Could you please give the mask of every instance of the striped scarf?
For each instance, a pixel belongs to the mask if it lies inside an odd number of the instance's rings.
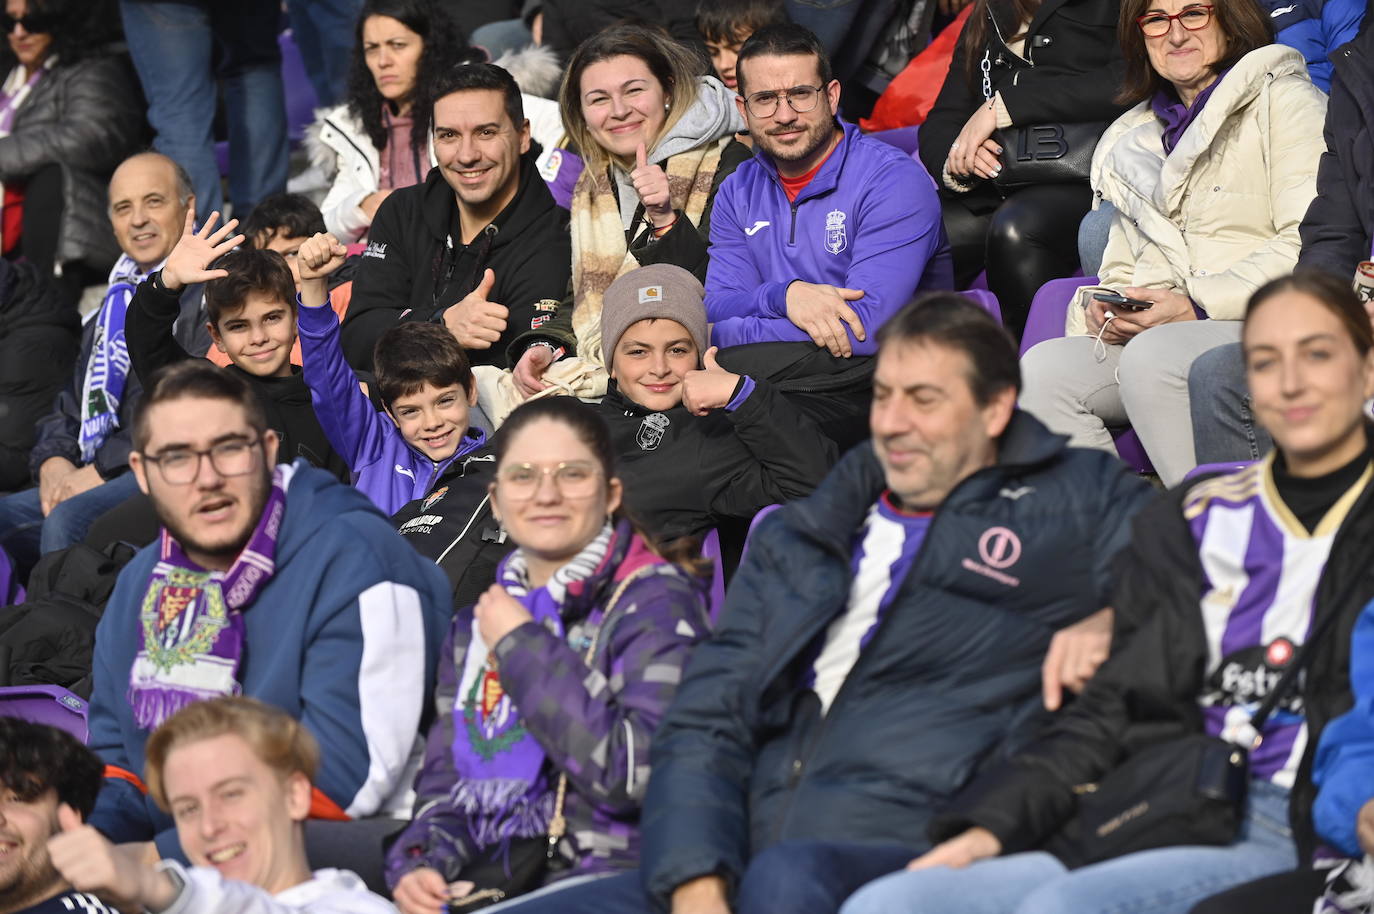
[[[111,433],[119,427],[118,413],[130,370],[130,360],[125,335],[125,322],[129,305],[136,287],[147,275],[128,254],[123,254],[111,271],[107,293],[101,306],[94,318],[96,326],[81,393],[79,442],[83,464],[92,463],[96,453]]]

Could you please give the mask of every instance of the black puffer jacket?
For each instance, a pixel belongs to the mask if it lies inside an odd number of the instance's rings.
[[[81,324],[75,307],[63,307],[55,290],[31,263],[15,264],[0,258],[0,493],[25,488],[29,481],[29,453],[34,444],[38,421],[51,409],[55,395],[70,372],[78,350]]]
[[[992,93],[1000,93],[1014,125],[1028,125],[1115,120],[1126,108],[1112,100],[1124,77],[1124,65],[1116,35],[1120,0],[1043,0],[1028,26],[1022,59],[1012,54],[998,38],[999,33],[1009,39],[1021,29],[1008,0],[990,0],[990,12],[998,28],[988,24],[986,41],[978,48],[970,48],[967,27],[956,48],[947,77],[919,135],[919,157],[946,194],[940,175],[952,144],[977,107],[984,102],[978,65],[988,53]],[[965,61],[972,55],[974,79],[969,79]]]
[[[532,153],[520,160],[521,178],[516,196],[470,244],[462,245],[458,236],[459,217],[455,194],[436,167],[422,184],[396,191],[378,208],[354,282],[351,302],[342,329],[342,343],[349,362],[356,369],[371,370],[374,343],[388,329],[401,320],[442,320],[443,312],[478,286],[487,267],[495,272],[495,284],[487,299],[509,308],[507,327],[501,339],[486,349],[467,351],[472,364],[506,368],[509,343],[522,333],[537,330],[549,315],[536,306],[543,300],[556,303],[566,296],[571,269],[571,248],[567,211],[558,207],[539,173]]]
[[[121,253],[108,220],[107,184],[117,164],[141,147],[148,136],[141,90],[127,54],[110,52],[66,65],[59,61],[50,73],[40,80],[17,112],[11,134],[0,139],[0,182],[20,182],[47,164],[59,163],[63,171],[64,199],[57,254],[58,262],[80,261],[101,272],[108,270]]]
[[[931,840],[940,842],[976,824],[998,835],[1005,854],[1045,846],[1071,864],[1076,863],[1073,817],[1077,807],[1074,786],[1095,782],[1136,750],[1204,729],[1198,698],[1206,688],[1207,645],[1199,602],[1205,590],[1205,574],[1181,504],[1194,483],[1162,495],[1135,519],[1131,542],[1149,545],[1120,553],[1115,594],[1116,618],[1112,656],[1101,666],[1082,695],[1026,750],[972,784],[931,827]],[[1349,684],[1351,630],[1365,605],[1374,597],[1374,565],[1369,562],[1368,546],[1374,539],[1374,485],[1367,485],[1337,532],[1317,588],[1315,627],[1323,614],[1340,613],[1316,647],[1301,689],[1308,739],[1290,796],[1289,811],[1301,860],[1308,860],[1316,842],[1310,812],[1316,792],[1311,780],[1312,761],[1323,727],[1353,704]]]
[[[1318,164],[1317,191],[1299,228],[1302,243],[1298,266],[1317,268],[1348,280],[1360,262],[1370,258],[1371,242],[1374,237],[1374,135],[1369,118],[1374,117],[1374,29],[1366,29],[1357,37],[1332,53],[1333,75],[1324,131],[1327,147]]]
[[[895,599],[823,719],[802,684],[810,648],[848,604],[854,536],[886,485],[872,446],[862,445],[847,454],[811,497],[774,512],[760,524],[730,588],[715,637],[698,647],[653,745],[651,777],[643,813],[643,874],[651,894],[663,901],[678,884],[714,872],[736,883],[751,856],[783,840],[898,843],[920,851],[930,818],[989,762],[1004,758],[1033,734],[1041,709],[1040,666],[1054,632],[1108,605],[1110,556],[1127,542],[1129,519],[1150,497],[1150,488],[1109,454],[1070,447],[1028,414],[1017,411],[1001,440],[998,462],[969,476],[945,498]]]

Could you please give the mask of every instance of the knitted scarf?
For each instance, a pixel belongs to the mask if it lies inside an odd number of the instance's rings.
[[[248,541],[227,572],[209,572],[194,563],[165,527],[160,533],[160,561],[155,565],[140,613],[143,644],[132,668],[127,698],[139,729],[152,730],[178,711],[196,701],[242,692],[237,676],[246,634],[241,613],[252,604],[274,573],[277,541],[286,505],[286,491],[292,472],[290,465],[279,465],[274,472],[272,486],[260,517]]]
[[[594,173],[590,169],[583,172],[574,189],[571,211],[572,273],[574,296],[573,326],[578,342],[578,356],[600,366],[602,362],[600,322],[604,293],[615,279],[641,265],[629,251],[623,218],[609,171]],[[660,164],[667,175],[673,209],[683,214],[695,226],[700,225],[724,148],[732,139],[732,135],[726,135],[670,157]]]
[[[79,441],[83,465],[91,463],[97,451],[111,433],[118,428],[118,413],[130,369],[130,361],[125,336],[125,319],[135,288],[147,276],[127,254],[123,254],[111,271],[107,293],[95,318],[96,328],[81,392]]]
[[[555,801],[543,771],[547,754],[535,738],[528,732],[510,695],[502,688],[496,658],[484,641],[475,617],[471,627],[471,640],[465,656],[454,708],[454,740],[451,748],[457,779],[450,802],[464,814],[474,845],[483,849],[517,838],[535,837],[547,833]],[[555,572],[544,587],[530,589],[525,558],[519,549],[505,559],[496,573],[498,582],[530,612],[535,621],[560,638],[567,636],[561,613],[571,585],[589,578],[613,551],[615,531],[609,524],[576,556]]]

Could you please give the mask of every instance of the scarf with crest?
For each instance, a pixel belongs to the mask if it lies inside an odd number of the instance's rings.
[[[475,616],[471,624],[471,640],[464,658],[454,709],[454,740],[451,748],[457,780],[451,795],[452,804],[464,813],[475,846],[486,849],[516,838],[535,837],[547,833],[552,816],[554,797],[543,771],[547,754],[525,727],[518,709],[501,685],[496,657],[483,639]],[[560,638],[567,637],[562,612],[571,587],[591,577],[614,550],[616,531],[609,523],[578,555],[554,572],[545,587],[530,588],[525,558],[519,549],[506,558],[498,570],[497,581],[532,614],[534,620]]]
[[[181,709],[199,700],[242,693],[237,674],[244,647],[245,629],[242,612],[253,603],[274,574],[277,542],[286,506],[286,492],[293,469],[288,465],[278,465],[261,515],[249,539],[230,568],[224,572],[207,571],[193,562],[164,526],[160,535],[160,560],[155,566],[139,613],[143,644],[134,661],[127,695],[137,726],[150,731]]]

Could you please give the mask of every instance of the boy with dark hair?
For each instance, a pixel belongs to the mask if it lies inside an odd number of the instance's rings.
[[[742,45],[758,30],[770,25],[787,23],[789,20],[781,0],[701,0],[697,8],[696,25],[709,52],[715,74],[728,89],[737,89],[736,59]]]
[[[233,233],[238,223],[233,219],[215,231],[216,213],[198,233],[188,219],[183,235],[162,268],[136,290],[126,321],[126,334],[133,370],[145,378],[166,365],[194,357],[181,348],[171,333],[177,313],[177,298],[185,286],[204,282],[208,327],[215,349],[227,359],[226,369],[247,381],[261,403],[268,425],[281,439],[279,459],[287,464],[300,456],[349,483],[348,466],[332,448],[315,415],[301,369],[289,360],[296,341],[296,285],[291,271],[279,252],[244,247],[233,249],[244,237]]]
[[[58,809],[66,805],[84,821],[92,813],[102,782],[103,765],[98,757],[71,735],[56,728],[10,717],[0,717],[0,849],[0,914],[54,914],[79,910],[95,914],[103,914],[110,910],[92,897],[74,891],[53,865],[48,852],[48,840],[59,831]]]
[[[427,322],[402,322],[383,333],[372,353],[377,382],[386,415],[380,414],[358,386],[340,343],[339,321],[331,310],[326,278],[344,262],[345,248],[332,234],[316,234],[298,252],[301,277],[298,323],[304,357],[304,378],[311,391],[315,411],[326,436],[350,467],[356,485],[388,514],[427,494],[449,465],[483,446],[486,433],[468,426],[469,408],[476,403],[477,388],[465,350],[444,326]]]

